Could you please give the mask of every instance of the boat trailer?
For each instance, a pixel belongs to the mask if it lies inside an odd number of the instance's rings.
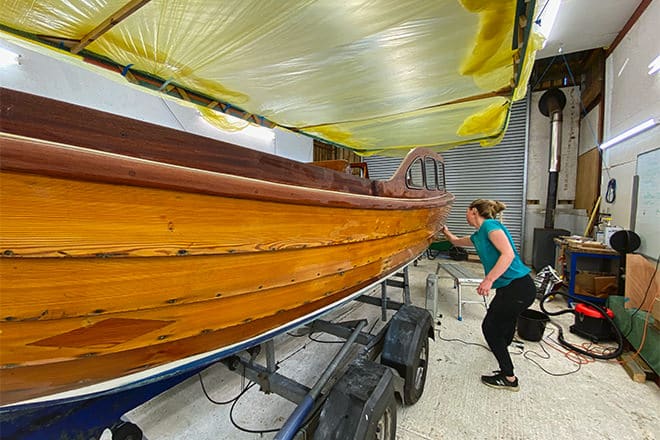
[[[408,267],[382,282],[380,298],[363,294],[355,300],[381,307],[382,313],[381,320],[388,322],[375,334],[365,332],[366,319],[335,323],[318,319],[304,326],[302,334],[327,333],[346,340],[311,389],[277,372],[273,340],[220,361],[229,369],[258,384],[263,392],[277,394],[298,405],[276,435],[274,439],[370,439],[375,438],[394,439],[396,430],[396,393],[405,405],[415,404],[423,393],[428,365],[429,337],[434,338],[432,317],[428,311],[411,304],[408,280]],[[387,295],[387,286],[402,288],[403,302],[392,301]],[[266,365],[261,365],[254,361],[261,349],[266,353]],[[386,314],[388,309],[397,311],[388,321]]]
[[[315,333],[331,334],[345,341],[323,372],[311,388],[280,373],[275,353],[275,345],[272,339],[219,361],[228,369],[259,385],[261,391],[267,394],[274,393],[298,405],[274,438],[278,440],[293,439],[396,439],[397,394],[404,405],[411,405],[417,402],[424,390],[428,366],[429,338],[434,339],[434,321],[428,310],[411,305],[408,277],[408,266],[380,283],[381,297],[364,294],[354,300],[380,307],[383,326],[375,335],[365,331],[366,319],[333,322],[317,319],[299,328],[297,336],[311,335]],[[113,430],[113,440],[140,439],[142,433],[136,425],[126,421]],[[387,296],[387,287],[401,288],[403,302],[394,301]],[[260,364],[257,359],[261,353],[265,354],[265,365]],[[388,321],[387,310],[397,310]]]

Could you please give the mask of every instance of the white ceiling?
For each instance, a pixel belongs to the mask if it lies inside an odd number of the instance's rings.
[[[559,53],[559,48],[565,54],[602,47],[606,48],[611,44],[642,0],[561,0],[558,14],[552,31],[545,47],[537,53],[537,59],[552,57]],[[542,10],[543,6],[547,0],[537,0],[537,10]]]

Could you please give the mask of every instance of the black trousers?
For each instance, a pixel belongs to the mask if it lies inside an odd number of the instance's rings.
[[[527,275],[521,278],[514,280],[507,286],[496,289],[496,295],[490,304],[482,325],[482,330],[487,343],[499,364],[500,371],[507,376],[513,376],[513,364],[507,348],[512,342],[515,332],[517,319],[521,312],[525,310],[533,303],[536,296],[536,288],[531,276]]]

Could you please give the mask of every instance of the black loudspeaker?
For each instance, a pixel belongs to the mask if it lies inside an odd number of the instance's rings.
[[[549,265],[554,268],[555,264],[555,251],[556,247],[554,242],[554,238],[560,236],[570,236],[570,231],[562,229],[540,228],[535,228],[533,238],[532,265],[537,272]]]
[[[625,278],[626,258],[626,254],[631,253],[638,249],[641,243],[641,239],[635,232],[628,230],[621,230],[614,233],[610,238],[610,246],[619,253],[620,257],[619,259],[618,282],[618,295],[625,295]]]

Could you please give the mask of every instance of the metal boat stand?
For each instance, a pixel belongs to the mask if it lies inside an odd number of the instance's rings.
[[[401,271],[395,273],[380,283],[381,289],[381,297],[378,298],[366,295],[362,295],[356,299],[358,301],[371,304],[376,305],[381,307],[381,317],[382,321],[387,321],[387,309],[398,310],[402,304],[397,302],[390,302],[387,293],[387,286],[395,287],[402,289],[403,304],[409,305],[411,304],[408,269],[407,265]]]
[[[221,361],[226,367],[258,384],[264,393],[275,393],[298,405],[277,434],[274,439],[374,438],[395,440],[396,424],[396,393],[405,405],[415,404],[423,392],[428,364],[428,338],[434,338],[432,317],[427,310],[411,305],[407,268],[396,275],[404,280],[385,280],[381,285],[381,298],[363,295],[356,300],[382,307],[385,325],[375,334],[365,332],[366,319],[335,323],[319,319],[305,325],[305,333],[327,333],[346,340],[341,348],[311,388],[287,377],[278,371],[273,340],[239,353]],[[403,289],[403,303],[387,298],[387,285]],[[256,358],[263,349],[267,365],[257,363]],[[398,311],[387,321],[385,313],[387,309]]]

